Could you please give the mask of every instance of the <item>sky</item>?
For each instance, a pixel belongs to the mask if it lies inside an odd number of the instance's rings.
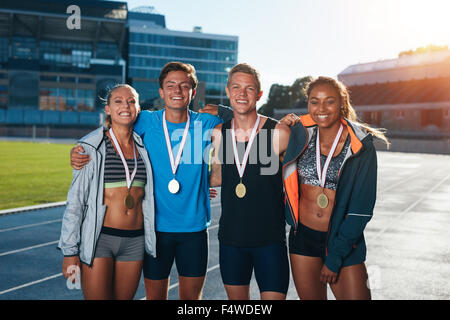
[[[212,0],[127,0],[128,8],[132,9],[141,6],[153,6],[158,13],[165,15],[167,29],[181,31],[192,31],[194,26],[201,26],[204,33],[234,35],[239,37],[238,63],[246,62],[255,67],[260,73],[264,94],[258,106],[266,101],[270,87],[274,83],[290,85],[298,78],[310,75],[314,77],[322,75],[335,77],[350,65],[396,58],[400,52],[431,44],[450,47],[450,0],[277,0],[228,0],[224,1]]]

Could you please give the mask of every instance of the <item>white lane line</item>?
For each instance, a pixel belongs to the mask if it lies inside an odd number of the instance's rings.
[[[25,251],[30,250],[37,248],[38,248],[55,244],[56,244],[60,241],[56,240],[58,241],[54,241],[41,244],[24,248],[11,251],[0,253],[0,257],[16,253]]]
[[[58,240],[50,242],[49,242],[28,247],[10,251],[6,252],[0,253],[0,257],[8,255],[25,251],[46,246],[48,246],[54,244],[56,244],[60,241]],[[216,225],[209,227],[208,230],[212,230],[218,228],[218,225]]]
[[[62,272],[54,275],[44,278],[31,282],[12,288],[2,291],[0,291],[0,295],[6,294],[6,293],[14,291],[40,283],[62,276]],[[0,253],[0,256],[4,256],[33,249],[41,247],[47,246],[58,243],[58,240],[54,241],[37,245],[15,250],[2,253]],[[40,223],[27,225],[19,227],[12,228],[0,230],[1,233],[7,231],[20,229],[34,226],[57,222],[62,220],[60,219]],[[207,270],[207,273],[219,267],[219,265],[215,265]],[[174,288],[178,286],[178,282],[169,287],[169,290]],[[209,231],[218,227],[218,225],[215,225],[208,228]],[[210,207],[215,207],[220,206],[220,202],[219,204],[215,204]],[[141,299],[142,301],[145,297]]]
[[[63,220],[61,219],[57,219],[53,220],[47,220],[39,223],[31,224],[4,229],[0,229],[0,233],[3,232],[18,230],[47,224],[52,223],[59,222]],[[34,210],[42,210],[50,208],[57,206],[61,206],[63,203],[65,206],[65,202],[60,202],[56,203],[51,206],[42,207],[45,205],[43,205],[22,208],[10,209],[10,211],[13,210],[19,210],[19,209],[23,211],[24,209],[31,208]],[[221,206],[220,202],[212,204],[211,205],[211,209],[216,208]],[[1,214],[2,210],[1,212],[0,210],[0,216]]]
[[[63,202],[58,202],[46,204],[37,205],[24,207],[15,208],[3,210],[0,210],[0,216],[24,212],[51,208],[64,206],[66,205],[66,201],[61,201]]]
[[[447,180],[450,178],[450,174],[449,174],[440,181],[432,188],[430,189],[417,200],[408,207],[401,212],[400,213],[397,217],[392,219],[393,221],[397,221],[402,219],[404,215],[405,215],[409,212],[431,194],[438,188]],[[381,235],[392,227],[396,225],[398,225],[394,223],[389,223],[385,227],[367,241],[371,241],[371,242],[375,240]]]
[[[62,273],[60,273],[44,278],[31,282],[25,284],[12,288],[2,291],[0,291],[0,295],[6,294],[6,293],[10,292],[27,287],[49,280],[62,276]]]
[[[58,243],[58,240],[50,242],[49,242],[28,247],[10,251],[0,253],[0,257],[25,251],[46,246],[47,246]],[[4,232],[24,228],[40,225],[52,223],[57,222],[62,220],[63,219],[59,219],[57,220],[53,220],[45,222],[27,225],[24,226],[11,228],[0,230],[0,232]],[[218,228],[218,224],[209,227],[208,230],[212,230]]]
[[[37,226],[59,222],[63,221],[61,220],[63,219],[58,219],[54,220],[50,220],[38,223],[31,224],[15,227],[13,227],[5,229],[0,229],[0,233],[3,232],[18,230],[22,229],[29,228]]]
[[[394,188],[408,181],[416,178],[422,174],[423,173],[418,173],[418,174],[411,176],[410,176],[405,179],[399,181],[382,190],[380,190],[380,193],[385,193]]]

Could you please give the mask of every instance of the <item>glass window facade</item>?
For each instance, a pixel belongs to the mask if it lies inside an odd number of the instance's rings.
[[[82,1],[81,30],[70,30],[66,26],[68,15],[66,11],[70,1],[27,1],[2,0],[0,36],[0,108],[3,114],[28,114],[21,120],[16,119],[6,124],[23,125],[39,125],[72,126],[97,125],[98,121],[90,122],[84,119],[94,119],[103,109],[103,104],[99,102],[99,109],[96,108],[98,93],[103,93],[112,84],[127,81],[124,79],[128,45],[123,43],[128,40],[127,19],[128,8],[126,2],[102,1]],[[56,117],[46,117],[50,114]],[[38,116],[33,118],[30,114]],[[30,122],[32,118],[37,121]],[[69,118],[76,121],[68,121]]]
[[[12,37],[12,57],[15,59],[26,59],[30,60],[32,59],[36,59],[37,48],[36,39],[31,37],[24,37],[14,36],[16,37]]]
[[[146,104],[144,105],[153,104],[153,100],[160,98],[159,91],[159,82],[155,81],[134,81],[133,83],[133,87],[137,90],[141,104]]]
[[[134,56],[130,56],[129,60],[130,66],[135,67],[155,68],[157,69],[159,68],[169,61],[175,61],[182,60],[187,63],[193,64],[195,67],[197,72],[203,71],[208,72],[215,72],[226,73],[232,68],[234,64],[230,63],[224,63],[212,61],[201,61],[187,58],[180,56],[174,56],[167,58],[152,57]]]
[[[42,40],[40,43],[40,63],[44,65],[71,66],[86,69],[90,67],[90,60],[92,56],[92,43],[74,42],[54,41]]]
[[[76,105],[78,111],[93,111],[94,109],[94,100],[95,102],[94,96],[94,92],[91,90],[76,89],[77,99],[76,98],[77,103],[77,107]]]
[[[37,73],[19,72],[10,75],[9,95],[9,99],[8,108],[35,108],[38,103],[38,87],[39,77]]]
[[[158,79],[162,67],[167,63],[173,61],[180,61],[191,64],[196,68],[198,80],[205,83],[205,100],[200,103],[214,103],[226,101],[225,87],[229,71],[237,62],[238,40],[225,40],[206,37],[202,34],[196,36],[195,32],[182,35],[176,32],[172,35],[153,34],[147,32],[130,32],[128,76],[133,79],[133,84],[139,92],[141,101],[159,97],[157,82],[145,82],[138,79]]]
[[[75,89],[51,87],[41,87],[39,91],[39,109],[42,110],[73,111],[94,111],[94,94],[93,90]]]
[[[103,59],[116,59],[118,56],[118,48],[116,43],[102,42],[97,43],[96,58]]]
[[[4,85],[0,85],[0,109],[4,109],[7,107],[8,99],[8,86]]]
[[[0,63],[3,63],[8,61],[9,53],[9,41],[7,37],[0,37]]]
[[[161,57],[161,56],[172,57],[181,57],[189,59],[193,59],[213,61],[228,62],[232,62],[237,60],[236,55],[234,51],[218,51],[206,50],[203,48],[192,49],[190,48],[166,47],[158,45],[153,45],[137,44],[131,43],[129,49],[129,53],[132,55],[141,55]]]
[[[237,41],[231,41],[211,39],[199,38],[197,37],[164,35],[144,33],[130,33],[130,42],[143,43],[147,43],[167,45],[177,46],[194,47],[225,50],[237,51],[238,47]]]

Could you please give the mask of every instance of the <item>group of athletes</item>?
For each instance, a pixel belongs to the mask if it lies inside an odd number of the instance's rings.
[[[74,174],[63,219],[59,247],[64,255],[63,273],[66,278],[72,277],[76,266],[81,269],[81,284],[85,299],[133,299],[143,270],[147,299],[168,299],[170,271],[175,260],[179,278],[179,298],[185,300],[201,299],[208,265],[208,229],[211,219],[210,197],[214,197],[213,187],[221,186],[221,215],[218,230],[220,270],[228,299],[250,299],[249,286],[253,271],[259,288],[261,299],[281,300],[286,298],[291,270],[299,299],[327,299],[327,283],[337,299],[367,299],[371,297],[365,265],[366,247],[363,232],[372,215],[376,199],[377,165],[376,153],[372,140],[374,135],[389,144],[383,132],[358,121],[345,86],[334,78],[320,77],[310,82],[306,90],[309,114],[300,116],[289,114],[279,122],[257,113],[256,106],[262,95],[259,73],[251,66],[244,63],[234,66],[229,73],[226,91],[231,107],[207,105],[197,113],[189,109],[198,84],[194,66],[179,62],[171,62],[164,66],[159,76],[160,94],[166,107],[158,111],[140,111],[138,92],[129,85],[121,84],[112,88],[105,99],[106,124],[84,137],[71,152],[71,163]],[[286,221],[291,226],[287,244]]]

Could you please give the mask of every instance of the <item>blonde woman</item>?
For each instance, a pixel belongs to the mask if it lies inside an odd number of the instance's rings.
[[[74,178],[68,194],[67,204],[63,219],[59,247],[64,255],[63,266],[63,274],[66,278],[73,277],[74,266],[81,267],[81,284],[85,299],[133,299],[139,284],[145,251],[149,254],[155,256],[156,248],[152,168],[145,148],[140,137],[133,132],[133,125],[140,110],[138,94],[131,86],[122,84],[111,89],[107,96],[105,110],[107,115],[106,126],[96,130],[81,139],[79,143],[92,160],[80,170],[74,170]]]

